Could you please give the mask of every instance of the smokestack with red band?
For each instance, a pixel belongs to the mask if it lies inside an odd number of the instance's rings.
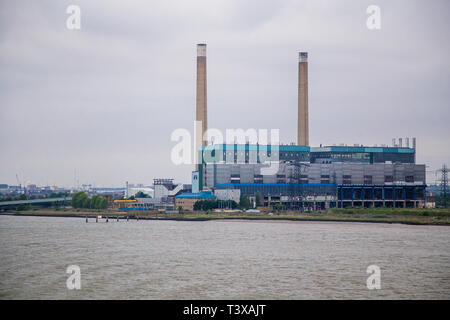
[[[309,131],[308,108],[308,71],[307,52],[299,52],[298,84],[298,131],[297,144],[300,146],[309,146]]]

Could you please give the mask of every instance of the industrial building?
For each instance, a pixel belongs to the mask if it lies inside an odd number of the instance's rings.
[[[201,191],[203,192],[193,193],[183,193],[179,195],[175,196],[175,207],[176,209],[181,208],[188,211],[192,211],[194,210],[194,206],[197,201],[208,200],[216,200],[214,199],[218,198],[209,191]]]
[[[348,145],[309,147],[308,91],[308,52],[299,52],[298,69],[297,144],[282,145],[238,144],[219,144],[209,145],[202,137],[207,128],[206,65],[206,44],[199,44],[197,48],[197,90],[196,121],[202,125],[196,127],[196,140],[197,160],[193,176],[198,180],[198,193],[207,190],[213,191],[223,199],[226,194],[235,194],[232,190],[239,190],[239,194],[248,195],[253,202],[258,198],[260,203],[254,205],[270,206],[280,203],[291,209],[302,210],[317,210],[338,207],[421,207],[425,207],[425,165],[415,163],[416,155],[416,139],[412,137],[412,146],[408,137],[404,147],[402,137],[390,147],[386,145],[376,146]],[[276,173],[267,174],[264,168],[277,165]]]
[[[253,198],[258,194],[263,203],[258,204],[269,206],[278,202],[294,209],[310,208],[315,210],[333,207],[347,207],[351,206],[366,207],[420,207],[424,205],[425,187],[425,165],[419,165],[407,163],[388,164],[384,163],[371,164],[367,163],[345,163],[341,162],[327,163],[304,163],[289,161],[281,161],[277,173],[273,175],[260,175],[262,164],[231,164],[211,163],[205,166],[206,187],[217,190],[230,189],[239,189],[241,193]]]

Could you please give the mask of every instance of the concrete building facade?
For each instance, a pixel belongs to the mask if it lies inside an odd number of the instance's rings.
[[[372,207],[382,206],[391,207],[423,207],[425,202],[425,165],[414,163],[414,148],[362,147],[329,147],[313,148],[298,146],[280,146],[276,151],[268,146],[236,145],[216,145],[214,157],[203,157],[202,167],[205,183],[204,187],[214,190],[215,194],[219,190],[239,189],[241,193],[253,198],[258,194],[267,206],[280,202],[293,209],[343,207],[353,206]],[[278,152],[277,171],[272,174],[264,174],[262,169],[270,166],[257,154],[252,156],[252,152],[258,153],[260,148],[264,152]]]

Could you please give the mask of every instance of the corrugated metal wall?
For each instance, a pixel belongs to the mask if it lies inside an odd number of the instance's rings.
[[[401,183],[405,182],[405,176],[413,176],[416,183],[423,182],[425,185],[425,165],[407,164],[388,164],[342,163],[333,163],[329,164],[310,164],[302,166],[300,174],[308,176],[309,183],[319,183],[323,182],[322,176],[329,176],[329,183],[343,184],[343,176],[351,176],[351,184],[364,184],[364,176],[371,176],[372,180],[372,184],[379,185],[385,184],[385,176],[393,176],[393,183]],[[240,175],[240,183],[253,183],[255,175],[261,174],[261,164],[208,164],[205,169],[207,185],[209,187],[213,187],[217,184],[231,183],[231,175]],[[290,177],[293,177],[295,169],[294,165],[287,163],[280,163],[278,173],[286,175],[287,181],[290,182]],[[277,183],[276,174],[272,175],[263,175],[263,183]]]

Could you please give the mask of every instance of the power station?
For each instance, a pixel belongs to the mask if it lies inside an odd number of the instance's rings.
[[[236,192],[247,195],[257,206],[271,206],[278,203],[295,210],[314,210],[338,207],[425,207],[425,164],[415,164],[416,154],[416,138],[412,139],[412,148],[409,144],[409,138],[405,139],[407,146],[403,146],[401,138],[390,147],[386,145],[376,146],[348,145],[311,147],[309,143],[308,68],[308,52],[299,52],[298,65],[297,144],[282,145],[260,144],[221,144],[207,145],[207,91],[206,44],[197,44],[196,131],[195,148],[198,157],[193,175],[193,189],[198,192],[177,195],[176,200],[210,199],[213,194],[231,194],[236,198]],[[264,169],[271,165],[265,161],[267,157],[276,158],[277,173],[264,174]],[[206,151],[213,156],[204,157]]]

